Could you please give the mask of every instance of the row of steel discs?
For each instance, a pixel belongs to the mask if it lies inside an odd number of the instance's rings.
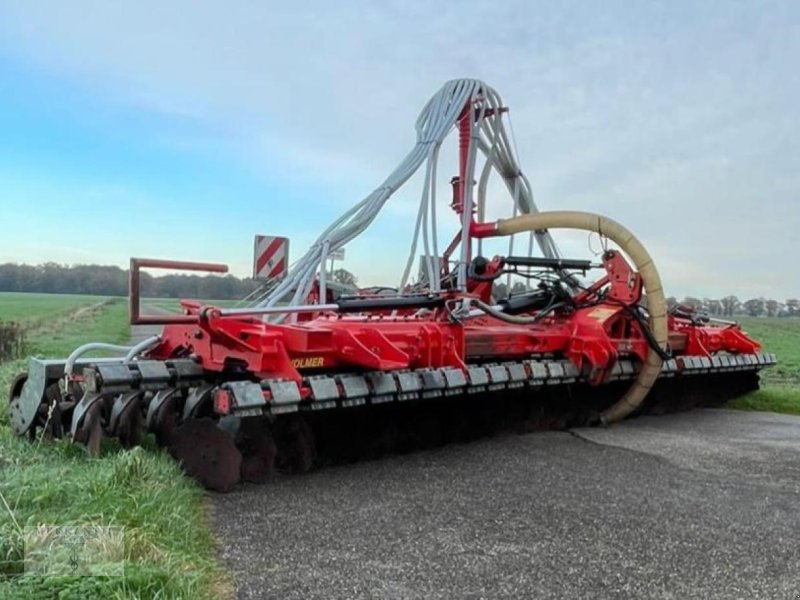
[[[211,385],[187,390],[169,389],[156,392],[133,392],[95,398],[82,413],[71,439],[85,446],[91,456],[99,455],[103,437],[115,437],[123,447],[128,448],[141,444],[145,433],[152,433],[158,445],[165,447],[187,473],[209,489],[227,491],[241,480],[263,482],[277,470],[294,472],[308,470],[313,463],[314,445],[312,431],[299,415],[287,415],[276,422],[267,417],[225,417],[220,420],[213,417],[210,409]],[[72,384],[68,393],[62,393],[57,382],[46,387],[33,422],[24,433],[32,439],[39,435],[57,438],[69,436],[74,411],[81,406],[87,395],[78,384]],[[17,410],[20,400],[19,395],[26,378],[23,373],[12,384],[11,411]]]

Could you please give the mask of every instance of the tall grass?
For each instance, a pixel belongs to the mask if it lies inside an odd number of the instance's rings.
[[[0,362],[2,362],[18,358],[24,353],[25,345],[25,330],[20,324],[13,322],[6,322],[0,321]]]
[[[17,438],[7,424],[7,402],[0,402],[0,573],[0,598],[217,598],[231,595],[214,560],[214,542],[207,524],[202,488],[184,476],[169,455],[157,449],[150,437],[145,440],[147,447],[124,450],[109,440],[104,443],[101,458],[90,458],[81,448],[66,441],[29,440]],[[89,577],[35,576],[23,574],[23,528],[40,525],[112,525],[124,528],[125,577]],[[118,300],[100,304],[77,315],[62,312],[47,319],[48,326],[32,328],[30,347],[36,355],[63,357],[84,341],[126,342],[129,336],[124,301]],[[0,363],[0,392],[5,395],[13,376],[25,367],[22,360]]]

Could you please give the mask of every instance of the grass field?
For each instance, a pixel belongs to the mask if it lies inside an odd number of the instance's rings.
[[[800,414],[800,319],[792,318],[742,318],[741,322],[745,331],[757,339],[762,343],[764,351],[776,353],[778,360],[778,366],[761,371],[762,389],[730,402],[728,406],[735,408]]]
[[[16,438],[7,425],[7,390],[14,375],[25,368],[23,360],[0,364],[0,388],[4,397],[0,405],[0,593],[0,598],[216,598],[230,595],[214,560],[213,540],[208,527],[201,488],[182,476],[172,458],[152,446],[126,451],[111,443],[105,443],[102,458],[89,458],[82,449],[67,442],[34,443]],[[124,299],[53,297],[12,295],[0,295],[0,315],[14,314],[29,326],[29,348],[35,355],[63,357],[85,340],[125,343],[130,336]],[[22,565],[21,532],[25,526],[97,524],[124,527],[125,577],[44,577],[20,576]]]
[[[41,322],[50,317],[61,315],[68,311],[96,304],[106,299],[100,296],[80,295],[34,294],[7,292],[0,292],[0,320],[20,322],[24,324]]]

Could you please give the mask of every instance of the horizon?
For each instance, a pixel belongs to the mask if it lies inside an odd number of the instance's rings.
[[[467,2],[430,12],[422,1],[340,10],[321,2],[300,6],[215,8],[188,3],[142,3],[126,8],[88,2],[86,12],[54,2],[42,11],[25,4],[0,6],[0,74],[9,85],[0,102],[0,222],[14,224],[0,236],[0,263],[100,263],[125,268],[131,255],[225,263],[239,277],[250,274],[254,234],[289,236],[294,261],[329,223],[375,188],[413,145],[415,116],[445,80],[466,75],[480,78],[497,89],[509,107],[520,161],[540,208],[598,211],[628,226],[650,248],[670,296],[721,297],[731,290],[744,297],[793,298],[800,278],[791,240],[800,226],[800,213],[793,204],[800,191],[800,118],[796,110],[800,79],[789,57],[800,53],[800,7],[793,2],[726,3],[724,10],[685,1],[671,4],[611,2],[600,5]],[[364,285],[397,284],[408,249],[420,187],[418,178],[391,199],[370,230],[349,245],[343,267],[357,274]],[[553,233],[566,257],[586,256],[586,236]],[[505,22],[504,28],[485,29],[485,22]]]

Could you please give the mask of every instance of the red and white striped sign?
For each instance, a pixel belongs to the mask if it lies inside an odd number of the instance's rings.
[[[283,237],[256,235],[254,246],[254,273],[253,277],[256,279],[271,279],[281,277],[286,274],[288,268],[289,252],[289,238]]]

